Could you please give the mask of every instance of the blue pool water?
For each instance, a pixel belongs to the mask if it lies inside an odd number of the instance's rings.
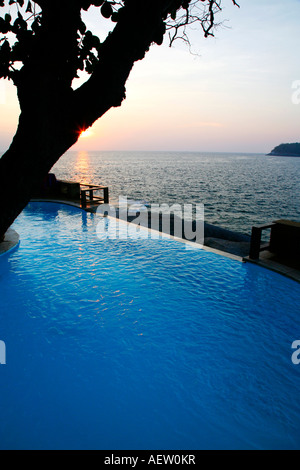
[[[96,236],[97,217],[68,206],[53,204],[31,203],[13,225],[21,236],[19,249],[0,258],[0,339],[6,343],[6,365],[0,365],[0,449],[275,449],[281,448],[296,449],[300,447],[300,366],[291,362],[291,343],[299,338],[299,284],[262,268],[242,263],[199,249],[187,249],[183,243],[164,239],[117,240]]]

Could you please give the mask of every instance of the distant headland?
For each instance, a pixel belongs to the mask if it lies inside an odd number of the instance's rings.
[[[281,144],[277,146],[268,154],[266,155],[277,156],[285,156],[296,157],[300,157],[300,143],[288,143],[284,144]]]

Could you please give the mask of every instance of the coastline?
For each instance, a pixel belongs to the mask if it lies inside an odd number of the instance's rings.
[[[272,153],[266,154],[267,156],[286,157],[300,157],[300,154],[288,154],[278,153],[274,153],[270,152]]]

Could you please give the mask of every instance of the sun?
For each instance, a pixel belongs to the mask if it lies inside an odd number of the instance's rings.
[[[87,129],[80,132],[80,137],[87,138],[92,136],[93,135],[93,131],[89,128],[87,128]]]

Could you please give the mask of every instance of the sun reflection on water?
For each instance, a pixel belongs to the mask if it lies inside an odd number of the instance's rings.
[[[90,162],[90,158],[88,152],[84,151],[79,151],[76,157],[74,169],[76,173],[79,177],[81,183],[85,183],[89,184],[91,182],[92,176],[92,172]]]

